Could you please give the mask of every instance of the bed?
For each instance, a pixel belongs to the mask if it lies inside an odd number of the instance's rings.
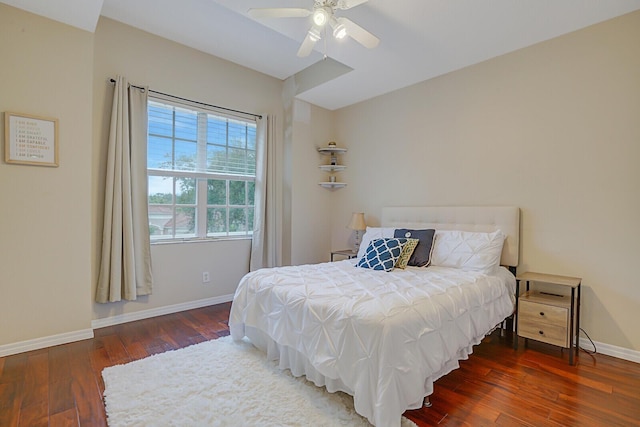
[[[385,229],[436,229],[434,258],[439,250],[440,262],[428,267],[409,267],[388,272],[357,267],[358,259],[327,263],[262,269],[249,273],[241,280],[233,300],[229,322],[232,339],[239,340],[248,337],[255,346],[266,352],[269,359],[279,360],[280,369],[290,369],[293,375],[302,376],[331,392],[342,391],[353,396],[356,411],[378,427],[399,427],[403,411],[421,407],[424,398],[433,393],[433,382],[458,367],[458,361],[466,359],[482,338],[514,312],[515,277],[505,266],[515,268],[518,263],[519,233],[519,208],[513,207],[383,207],[381,227],[368,229],[365,238]],[[487,270],[448,265],[441,255],[449,250],[455,258],[463,249],[445,248],[446,236],[504,234],[504,239],[497,257],[501,266]]]

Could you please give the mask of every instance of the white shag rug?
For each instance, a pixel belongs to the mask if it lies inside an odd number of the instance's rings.
[[[367,420],[353,411],[353,397],[343,393],[328,393],[324,387],[320,388],[302,378],[294,378],[288,370],[280,371],[275,362],[266,360],[266,355],[247,341],[234,343],[229,336],[152,356],[126,364],[105,368],[102,373],[105,385],[104,399],[109,426],[261,426],[370,426]],[[402,416],[402,427],[415,427],[414,423]]]

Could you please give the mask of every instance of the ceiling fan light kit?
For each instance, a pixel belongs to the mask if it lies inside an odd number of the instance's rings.
[[[313,21],[315,25],[319,27],[323,27],[327,22],[329,20],[329,16],[333,13],[329,8],[325,6],[325,7],[316,8],[313,13]]]
[[[330,22],[330,24],[333,30],[333,36],[337,39],[342,39],[347,35],[347,31],[345,26],[341,22],[340,24],[336,18],[332,16]]]
[[[331,27],[333,37],[339,40],[349,36],[362,45],[368,48],[373,48],[377,46],[379,42],[378,38],[363,28],[347,18],[335,16],[335,10],[346,10],[364,3],[369,0],[315,0],[314,5],[312,10],[297,8],[269,8],[249,9],[248,14],[254,18],[285,18],[306,17],[311,16],[313,24],[302,43],[297,54],[300,57],[305,57],[310,54],[317,41],[321,39],[321,30],[326,28],[327,23]]]

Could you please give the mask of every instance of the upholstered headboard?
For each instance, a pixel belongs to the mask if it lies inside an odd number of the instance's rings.
[[[383,207],[381,220],[383,227],[412,228],[430,228],[444,230],[456,230],[490,232],[500,230],[507,236],[503,248],[500,264],[511,267],[517,267],[519,260],[520,211],[518,207],[447,207]]]

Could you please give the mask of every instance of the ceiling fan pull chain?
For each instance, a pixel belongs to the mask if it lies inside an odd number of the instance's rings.
[[[328,56],[327,55],[327,30],[325,25],[324,30],[324,41],[323,39],[324,45],[324,51],[323,60],[326,60]]]

